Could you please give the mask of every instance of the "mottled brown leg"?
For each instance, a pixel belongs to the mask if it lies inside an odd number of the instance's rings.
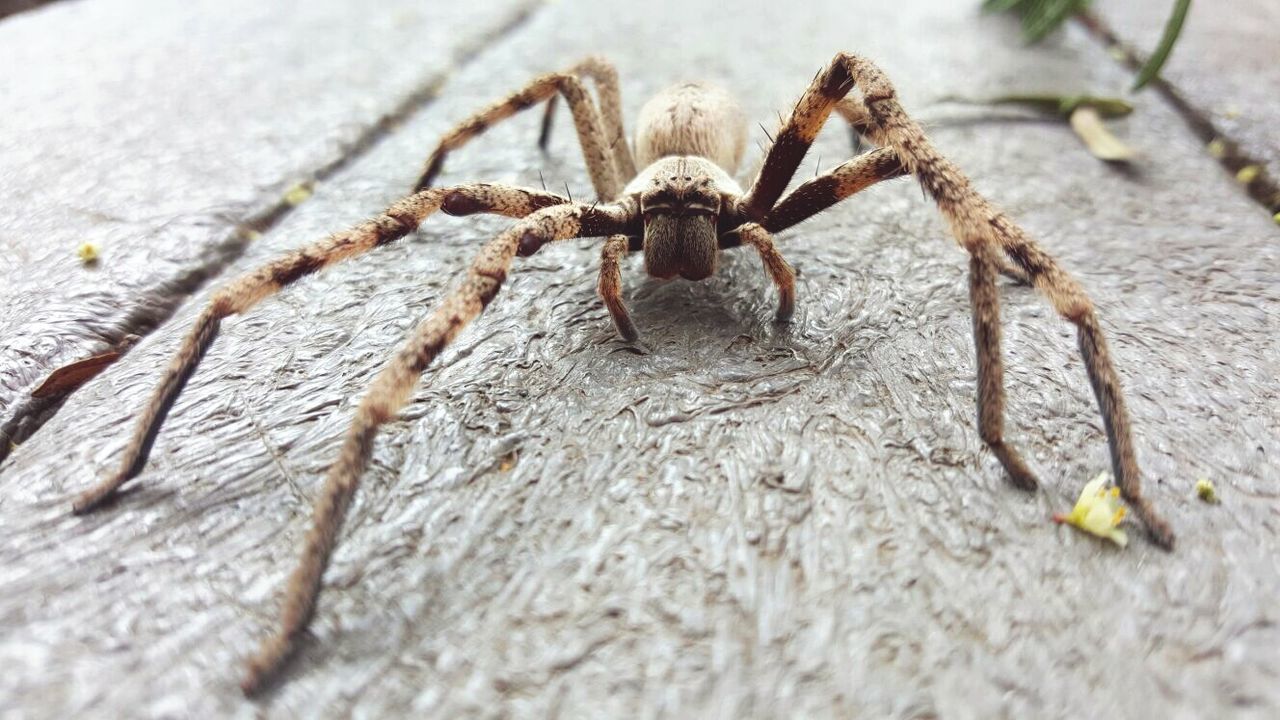
[[[398,201],[378,216],[349,230],[290,254],[236,280],[219,290],[198,318],[158,385],[137,423],[135,433],[126,450],[119,470],[79,496],[73,503],[73,512],[80,515],[99,505],[142,469],[158,432],[172,405],[217,334],[221,320],[228,316],[245,312],[262,300],[288,285],[329,265],[364,253],[407,235],[443,204],[445,211],[460,214],[482,211],[521,217],[544,207],[566,202],[564,198],[548,193],[495,185],[470,185],[424,191]]]
[[[867,138],[878,146],[885,142],[883,134],[875,123],[869,111],[860,99],[845,97],[836,103],[835,112],[843,117],[850,127],[854,152],[857,153],[863,146],[863,140]],[[1021,285],[1031,285],[1031,280],[1023,271],[1006,256],[1002,253],[996,257],[999,272]],[[900,165],[898,173],[894,177],[908,174],[904,166]],[[790,199],[789,195],[780,204],[786,204]],[[773,214],[777,214],[780,208],[775,208]],[[857,188],[852,192],[857,192],[864,188]]]
[[[768,213],[763,225],[769,231],[775,233],[786,229],[881,181],[904,176],[906,172],[894,151],[888,148],[880,148],[856,157],[826,173],[803,183],[783,199]]]
[[[625,235],[613,235],[607,239],[602,249],[602,259],[598,285],[598,293],[610,314],[618,334],[627,342],[634,342],[640,337],[622,298],[621,273],[620,262],[629,252],[629,238]]]
[[[874,122],[864,104],[858,99],[845,97],[835,105],[835,111],[845,119],[849,126],[851,134],[851,143],[854,153],[858,154],[863,149],[864,139],[871,139],[875,130]]]
[[[1013,483],[1023,489],[1034,490],[1038,483],[1016,450],[1005,442],[1003,434],[1005,403],[998,290],[995,280],[997,262],[989,245],[977,242],[970,260],[970,291],[977,362],[977,401],[980,436],[1000,461]]]
[[[242,688],[246,694],[254,694],[280,667],[293,651],[297,637],[311,620],[323,576],[346,513],[369,459],[378,427],[395,416],[408,399],[422,371],[492,300],[509,272],[514,256],[524,247],[538,247],[547,242],[574,237],[597,236],[625,232],[634,224],[633,209],[623,205],[589,206],[576,204],[548,207],[527,217],[482,247],[463,282],[413,333],[388,366],[378,374],[358,407],[336,463],[331,468],[315,506],[313,525],[307,536],[299,564],[290,577],[283,602],[281,624],[273,634],[264,640],[257,654],[249,660]]]
[[[861,91],[863,103],[874,125],[868,132],[876,143],[892,149],[935,201],[959,243],[972,254],[977,244],[989,244],[994,252],[1002,251],[1049,300],[1059,314],[1077,326],[1081,351],[1107,430],[1116,480],[1126,501],[1147,527],[1153,539],[1164,548],[1173,548],[1174,534],[1141,493],[1141,482],[1118,378],[1113,367],[1091,301],[1077,283],[1021,229],[974,190],[967,177],[935,149],[918,124],[908,116],[899,103],[893,85],[874,63],[855,55],[840,53],[816,76],[778,133],[758,176],[741,205],[748,217],[765,218],[833,109],[855,87]]]
[[[795,302],[795,272],[777,250],[770,234],[765,228],[756,223],[749,223],[737,229],[743,244],[753,246],[760,255],[765,270],[779,291],[779,304],[776,316],[778,322],[788,322],[793,315]]]
[[[621,188],[610,137],[606,133],[603,119],[582,81],[571,72],[546,74],[536,78],[521,90],[477,113],[445,134],[427,160],[424,170],[416,185],[418,190],[430,187],[443,165],[446,156],[494,124],[540,102],[547,101],[559,94],[565,97],[573,116],[589,174],[598,197],[601,201],[610,201],[616,198]]]
[[[567,73],[592,79],[596,85],[603,125],[608,143],[611,149],[618,178],[623,185],[637,175],[635,162],[626,139],[621,110],[620,84],[616,69],[609,61],[601,57],[592,56],[582,60]],[[549,144],[558,96],[553,95],[547,102],[539,139],[539,147],[545,150]]]

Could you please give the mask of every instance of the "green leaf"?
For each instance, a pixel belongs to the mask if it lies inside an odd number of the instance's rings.
[[[984,12],[994,13],[1006,11],[1015,8],[1026,0],[985,0],[982,8]]]
[[[1033,4],[1025,12],[1023,19],[1023,27],[1024,37],[1028,43],[1036,43],[1058,27],[1069,17],[1082,9],[1087,4],[1087,0],[1034,0]]]
[[[1132,89],[1136,91],[1143,87],[1156,77],[1169,56],[1185,22],[1192,0],[1177,0],[1174,7],[1173,12],[1166,24],[1163,34],[1156,50],[1141,69]]]

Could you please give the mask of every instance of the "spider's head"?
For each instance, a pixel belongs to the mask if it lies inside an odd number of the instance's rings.
[[[703,280],[715,272],[718,254],[717,225],[722,203],[715,181],[696,164],[673,158],[673,162],[655,174],[651,183],[641,194],[640,201],[644,224],[644,249],[646,270],[653,278],[668,279],[678,275],[690,280]]]

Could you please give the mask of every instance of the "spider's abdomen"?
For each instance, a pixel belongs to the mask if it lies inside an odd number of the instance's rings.
[[[694,156],[707,158],[731,174],[736,172],[745,148],[747,129],[745,115],[731,95],[723,89],[696,83],[685,83],[664,90],[644,105],[639,114],[636,138],[636,160],[642,168],[665,156]]]

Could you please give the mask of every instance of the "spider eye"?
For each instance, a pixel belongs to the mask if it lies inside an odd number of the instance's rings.
[[[714,218],[718,216],[718,209],[700,204],[676,204],[659,203],[649,205],[643,208],[642,214],[646,220],[655,215],[671,217],[710,217]]]

